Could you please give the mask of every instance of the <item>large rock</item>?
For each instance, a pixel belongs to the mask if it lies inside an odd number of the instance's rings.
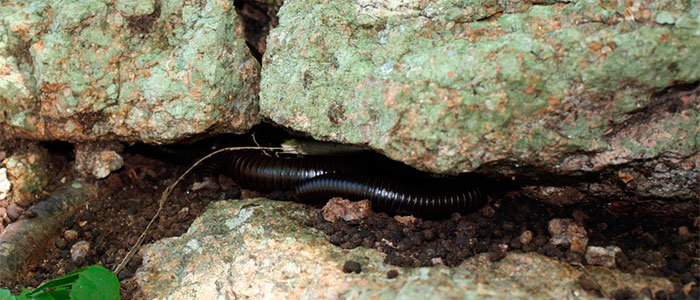
[[[522,1],[337,1],[292,0],[286,2],[279,12],[279,27],[271,31],[263,63],[260,99],[261,114],[279,124],[308,133],[318,139],[369,145],[392,158],[429,171],[451,173],[479,170],[487,173],[520,174],[525,170],[571,175],[625,167],[606,175],[614,182],[596,187],[586,186],[580,189],[597,195],[698,198],[699,159],[700,91],[667,88],[700,81],[700,7],[687,1],[614,2],[566,1],[538,1],[537,5]],[[653,170],[657,165],[670,172]]]
[[[9,136],[48,140],[58,139],[75,142],[101,139],[158,143],[173,141],[202,133],[243,132],[258,121],[256,100],[260,66],[251,55],[243,40],[242,27],[230,1],[189,0],[185,1],[157,1],[90,0],[86,1],[16,1],[5,3],[0,7],[0,131]]]
[[[198,218],[184,235],[162,240],[142,248],[143,262],[134,279],[140,287],[144,299],[394,299],[478,299],[482,298],[499,299],[560,299],[578,295],[577,299],[598,299],[596,295],[586,292],[576,281],[583,271],[573,266],[535,254],[510,254],[498,262],[490,262],[484,255],[475,257],[454,268],[439,266],[427,268],[400,268],[383,264],[384,254],[378,251],[361,247],[348,250],[331,245],[317,230],[304,226],[303,222],[317,212],[298,204],[260,199],[215,202]],[[671,288],[671,283],[664,279],[622,273],[607,268],[586,267],[590,277],[608,291],[624,288],[636,293],[647,286],[652,291]],[[347,260],[358,261],[362,269],[359,274],[347,274],[342,271]],[[397,270],[399,274],[395,279],[386,278],[389,270]]]

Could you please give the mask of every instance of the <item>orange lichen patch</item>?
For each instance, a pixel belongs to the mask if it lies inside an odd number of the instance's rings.
[[[386,107],[390,108],[399,103],[396,99],[397,92],[398,93],[401,89],[401,88],[397,86],[392,86],[392,87],[386,90],[384,94],[384,103]]]
[[[447,72],[447,76],[450,78],[452,78],[454,76],[454,72],[451,70]]]
[[[536,92],[536,85],[535,83],[531,83],[523,92],[524,94],[528,94],[528,95],[532,94]]]
[[[34,48],[36,52],[42,52],[44,48],[44,42],[40,40],[33,44],[33,48]]]
[[[550,25],[550,29],[560,29],[561,27],[561,23],[556,20],[551,20],[547,23]]]
[[[5,65],[4,65],[0,67],[0,75],[6,76],[10,75],[10,70],[9,66]]]
[[[643,10],[639,11],[639,21],[646,22],[648,22],[650,19],[651,21],[652,11],[647,9],[648,10]]]
[[[27,27],[25,23],[23,23],[12,27],[11,30],[11,31],[15,33],[19,33],[26,32],[27,31]]]
[[[49,93],[56,92],[63,89],[65,86],[65,84],[58,82],[60,83],[45,83],[41,85],[40,91],[43,93]]]
[[[633,180],[634,180],[634,178],[632,174],[621,171],[618,172],[618,177],[625,183],[627,183]]]
[[[670,33],[671,32],[664,32],[659,38],[659,43],[667,43],[669,41]]]
[[[588,45],[588,49],[589,53],[594,54],[598,54],[603,47],[605,45],[601,42],[593,42]]]

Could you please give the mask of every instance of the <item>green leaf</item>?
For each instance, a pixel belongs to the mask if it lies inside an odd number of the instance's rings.
[[[0,298],[0,300],[104,300],[117,300],[121,299],[119,293],[120,285],[116,276],[108,270],[100,266],[89,266],[74,271],[57,278],[46,283],[33,290],[23,290],[19,296],[11,298]]]
[[[26,296],[30,299],[70,299],[68,298],[60,298],[56,297],[50,298],[43,298],[43,293],[48,293],[52,294],[55,293],[59,294],[63,294],[62,291],[70,290],[71,286],[75,281],[79,279],[81,273],[85,271],[88,267],[76,270],[54,279],[41,285],[37,289],[26,292]],[[24,291],[21,295],[25,295]]]
[[[10,290],[6,289],[1,289],[0,287],[0,300],[16,300],[16,297],[12,295]]]
[[[89,266],[84,269],[77,281],[74,282],[70,295],[70,299],[77,300],[117,300],[121,299],[120,294],[120,285],[118,279],[115,274],[104,268],[99,266]]]

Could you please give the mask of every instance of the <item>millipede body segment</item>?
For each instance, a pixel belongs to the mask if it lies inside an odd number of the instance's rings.
[[[295,200],[305,203],[321,203],[333,197],[341,197],[356,201],[364,199],[370,200],[374,211],[431,218],[444,218],[455,212],[466,213],[473,211],[484,205],[486,201],[486,196],[477,185],[470,180],[460,177],[435,177],[396,163],[363,157],[303,157],[293,158],[277,157],[257,151],[231,151],[222,156],[223,161],[216,165],[242,187],[265,192],[277,190],[293,190]]]

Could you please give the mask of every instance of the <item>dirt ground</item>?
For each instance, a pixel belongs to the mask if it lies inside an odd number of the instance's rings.
[[[0,286],[12,288],[16,292],[22,287],[36,287],[44,281],[85,266],[97,264],[112,270],[121,261],[148,223],[158,207],[158,200],[165,187],[171,184],[187,167],[173,165],[139,155],[127,153],[124,157],[125,161],[125,168],[96,183],[99,191],[98,197],[79,213],[76,218],[65,223],[62,235],[55,240],[52,247],[43,254],[39,254],[42,258],[37,265],[27,269],[24,275],[12,282],[0,283]],[[225,195],[213,189],[214,184],[193,192],[187,189],[197,179],[191,176],[174,190],[161,216],[147,236],[146,243],[167,237],[176,236],[184,233],[192,222],[212,200],[222,199]],[[136,256],[128,263],[126,268],[117,275],[122,282],[122,294],[124,299],[130,299],[135,286],[124,280],[130,278],[141,263],[141,258]],[[89,242],[89,249],[83,257],[72,260],[70,250],[76,243]]]
[[[386,263],[399,266],[428,266],[438,263],[453,266],[478,253],[488,253],[490,259],[497,260],[503,257],[507,251],[533,251],[576,264],[587,265],[583,255],[561,246],[553,246],[549,241],[548,222],[555,218],[573,218],[583,225],[588,233],[589,245],[605,246],[618,245],[623,253],[617,259],[617,267],[625,272],[667,277],[674,283],[676,289],[649,295],[657,299],[700,299],[700,242],[698,231],[700,219],[697,215],[685,218],[665,219],[635,215],[634,211],[622,211],[608,204],[559,207],[531,200],[517,192],[510,192],[493,199],[489,205],[478,212],[465,216],[456,215],[447,220],[416,220],[412,222],[401,222],[384,214],[373,214],[359,221],[328,223],[319,213],[317,218],[307,221],[307,225],[325,231],[330,242],[344,248],[363,246],[377,249],[386,253]],[[133,151],[124,153],[125,167],[105,179],[96,182],[99,192],[98,197],[79,213],[77,218],[64,224],[63,234],[55,240],[52,247],[38,256],[42,258],[37,265],[27,269],[24,275],[12,282],[1,282],[0,286],[18,290],[21,286],[35,287],[45,281],[84,266],[96,264],[112,269],[118,264],[135,242],[155,212],[160,195],[187,167],[149,158]],[[241,192],[232,181],[222,176],[206,182],[199,174],[188,177],[174,190],[161,216],[147,237],[145,243],[182,234],[212,200],[240,198]],[[132,299],[136,286],[129,280],[142,262],[137,255],[117,277],[122,281],[122,295],[124,299]],[[642,297],[626,290],[603,291],[593,282],[581,277],[580,284],[585,288],[619,300]],[[64,154],[56,157],[54,169],[59,178],[71,176],[70,157]],[[89,249],[83,257],[71,258],[71,247],[82,242],[89,242]],[[243,195],[257,196],[254,192],[243,191]],[[523,239],[523,231],[529,231],[531,235]]]

